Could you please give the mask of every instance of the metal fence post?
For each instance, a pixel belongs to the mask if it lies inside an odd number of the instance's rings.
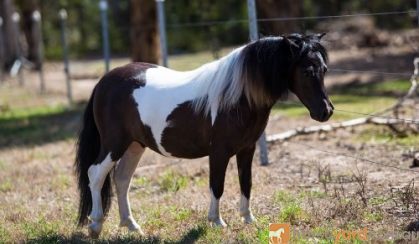
[[[106,0],[100,0],[99,7],[100,7],[101,17],[102,32],[103,50],[105,62],[105,71],[108,72],[110,68],[110,51],[109,38],[108,19],[107,13],[108,9],[108,4]]]
[[[68,18],[67,12],[64,8],[59,11],[59,15],[61,24],[61,38],[63,54],[64,66],[64,72],[66,77],[67,97],[70,104],[73,104],[72,89],[70,77],[69,63],[68,54],[68,45],[67,41],[66,24],[67,16]]]
[[[45,82],[43,68],[43,37],[42,33],[41,16],[40,12],[37,10],[35,10],[32,15],[32,19],[34,22],[35,26],[34,30],[38,36],[39,40],[38,51],[39,60],[40,64],[39,68],[40,88],[40,93],[44,93],[46,89],[45,86]]]
[[[255,0],[247,0],[248,11],[249,27],[249,33],[251,41],[255,41],[259,39],[257,21],[256,9]],[[261,165],[268,165],[269,163],[268,155],[268,151],[265,132],[264,131],[258,141],[260,152],[260,159]]]
[[[4,59],[3,38],[3,20],[1,16],[0,19],[0,83],[3,82],[3,75],[4,63]]]
[[[12,15],[12,19],[14,23],[14,29],[16,37],[16,41],[15,45],[16,45],[17,58],[14,63],[10,71],[10,72],[12,76],[16,76],[17,74],[19,84],[22,86],[24,85],[23,68],[23,63],[20,44],[20,29],[19,25],[20,19],[20,15],[16,12],[15,11]]]
[[[159,27],[160,46],[161,50],[162,60],[162,65],[166,67],[168,67],[168,61],[167,42],[166,33],[165,20],[164,1],[165,0],[156,0],[157,6],[158,23]]]

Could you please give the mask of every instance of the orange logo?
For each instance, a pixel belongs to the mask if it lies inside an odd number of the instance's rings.
[[[290,224],[282,224],[270,223],[269,226],[269,244],[288,244],[290,240]]]

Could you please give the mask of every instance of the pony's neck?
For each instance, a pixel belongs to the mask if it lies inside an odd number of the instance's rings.
[[[244,69],[243,79],[245,84],[244,89],[245,94],[250,103],[256,107],[271,107],[279,99],[288,93],[294,61],[294,56],[290,48],[281,37],[270,37],[268,38],[261,39],[246,46],[243,51],[243,71]]]
[[[202,96],[195,100],[193,104],[196,111],[203,110],[207,113],[211,112],[214,118],[218,110],[230,108],[238,102],[243,93],[244,85],[241,79],[242,67],[243,69],[242,51],[244,47],[241,47],[234,50],[229,54],[218,60],[204,65],[193,71],[194,75],[193,79],[198,83],[198,90],[202,95],[202,91],[205,91],[206,96]]]

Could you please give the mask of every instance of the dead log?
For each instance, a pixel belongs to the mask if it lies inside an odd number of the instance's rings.
[[[334,130],[348,127],[352,127],[366,124],[387,125],[391,125],[400,124],[405,122],[401,120],[393,118],[369,117],[364,117],[341,122],[324,125],[305,127],[301,127],[281,133],[276,134],[267,136],[267,141],[270,142],[279,141],[283,141],[299,135],[304,135],[316,133],[321,132],[329,132]]]

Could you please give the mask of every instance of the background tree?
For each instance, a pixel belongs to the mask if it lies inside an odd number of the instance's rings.
[[[267,18],[290,17],[298,17],[302,15],[302,0],[257,0],[257,10],[258,18]],[[298,32],[300,28],[299,26],[299,22],[290,20],[292,21],[269,21],[259,22],[259,30],[262,34],[269,35],[276,35],[285,33],[289,33]]]
[[[131,0],[131,49],[132,51],[131,56],[133,61],[139,61],[153,63],[158,63],[160,53],[158,32],[157,25],[156,5],[155,1],[147,0]]]
[[[42,57],[40,57],[39,48],[42,43],[41,36],[42,36],[34,20],[34,11],[40,11],[39,0],[21,0],[16,2],[21,11],[22,18],[21,19],[21,27],[26,38],[27,48],[26,53],[27,59],[33,62],[35,66],[35,68],[39,68],[41,65],[41,61]]]
[[[16,34],[15,29],[14,23],[12,19],[12,16],[15,11],[15,7],[12,0],[2,0],[0,3],[0,15],[3,20],[3,48],[4,54],[2,58],[4,63],[7,68],[16,60],[18,56],[18,52],[16,44],[18,38]]]

